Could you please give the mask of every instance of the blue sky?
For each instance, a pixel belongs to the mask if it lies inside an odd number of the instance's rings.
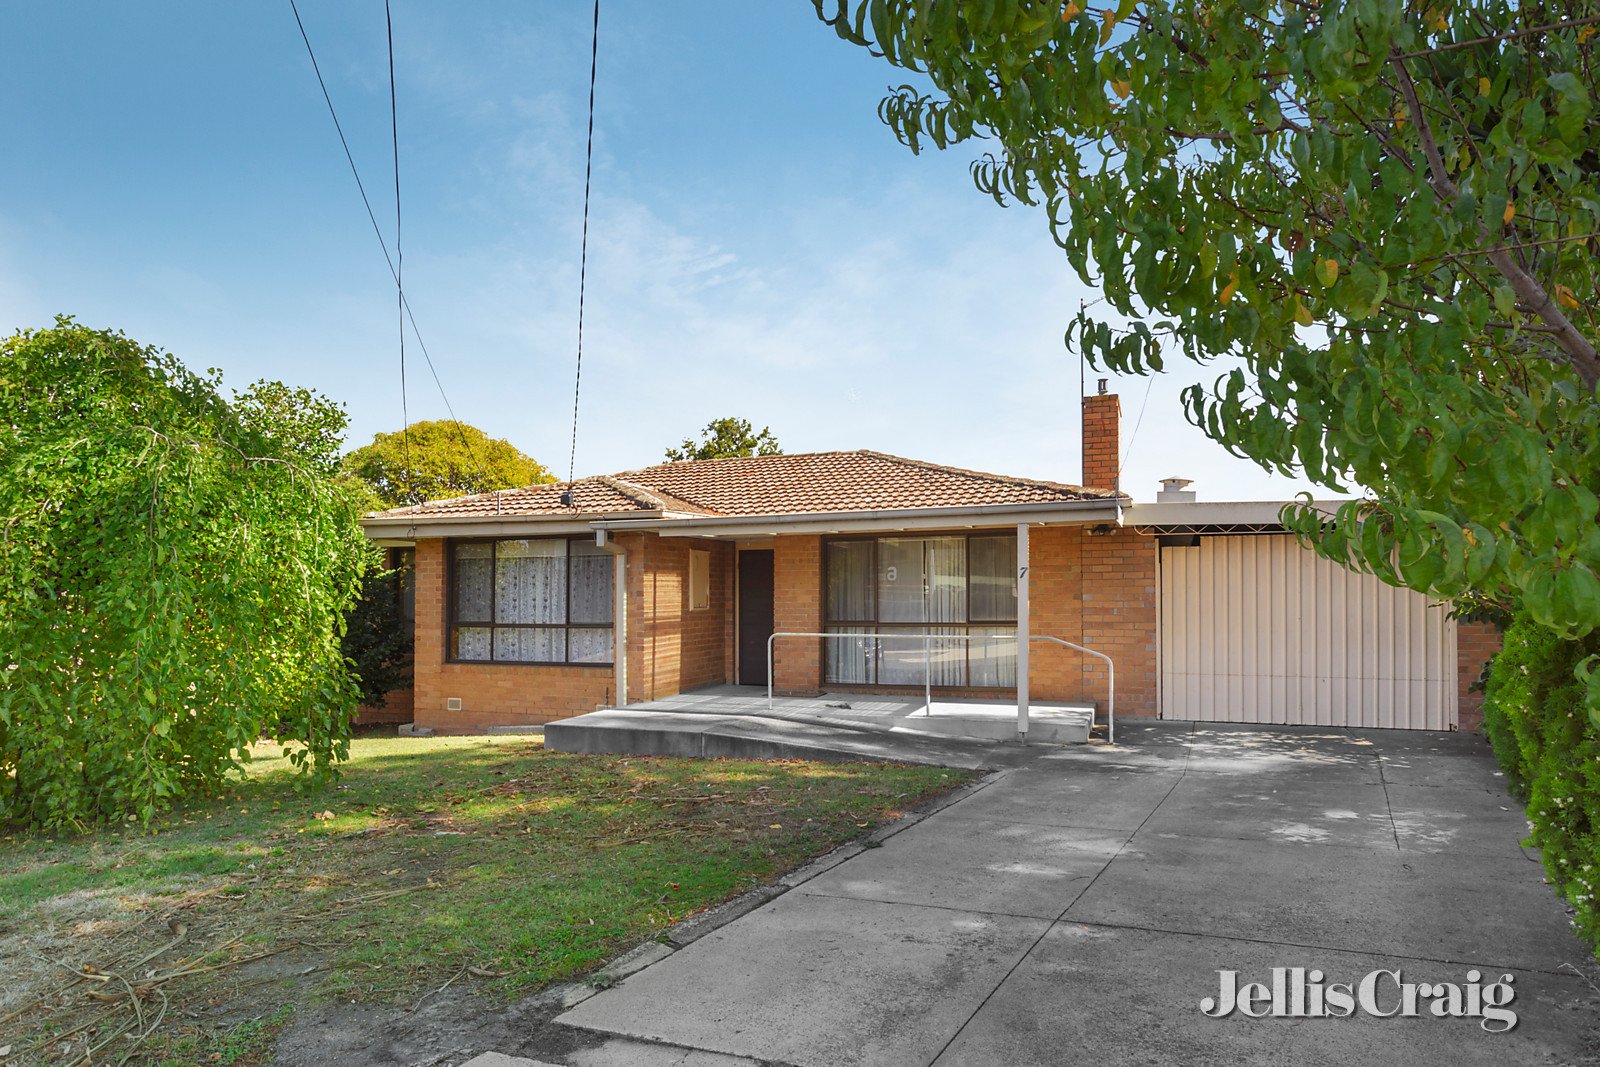
[[[969,467],[1075,482],[1079,478],[1078,365],[1060,339],[1080,301],[1095,298],[1071,273],[1035,210],[998,208],[970,185],[967,151],[910,155],[875,118],[878,99],[903,76],[820,26],[806,0],[680,4],[603,0],[579,475],[659,462],[662,450],[721,414],[770,425],[788,451],[865,447]],[[344,159],[287,3],[9,4],[0,59],[0,145],[0,329],[46,324],[61,312],[168,349],[196,368],[219,367],[236,387],[265,376],[315,388],[348,405],[353,445],[402,422],[393,285]],[[590,9],[586,0],[458,5],[399,0],[394,7],[407,294],[456,413],[564,473],[570,432]],[[1160,476],[1187,475],[1207,499],[1283,498],[1305,487],[1231,457],[1182,420],[1180,387],[1219,373],[1178,360],[1162,379],[1112,381],[1124,398],[1125,489],[1147,499]],[[394,234],[383,4],[304,0],[300,8],[382,226]],[[409,414],[440,418],[444,407],[414,344],[408,344]]]

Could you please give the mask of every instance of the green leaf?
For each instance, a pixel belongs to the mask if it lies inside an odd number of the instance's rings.
[[[1513,290],[1508,285],[1498,285],[1493,291],[1493,300],[1498,313],[1507,318],[1512,317],[1515,311],[1516,296]]]

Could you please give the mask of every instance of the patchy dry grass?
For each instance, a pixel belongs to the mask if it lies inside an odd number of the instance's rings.
[[[89,1052],[93,1061],[213,1063],[258,1063],[293,1006],[316,996],[386,1003],[412,1003],[449,981],[510,996],[583,972],[677,921],[771,877],[966,779],[960,772],[897,766],[590,757],[552,753],[529,737],[409,739],[358,738],[341,784],[309,793],[297,791],[282,753],[269,745],[226,796],[176,810],[148,832],[134,826],[66,839],[12,834],[0,846],[0,954],[13,968],[0,992],[0,1058],[59,1063]]]

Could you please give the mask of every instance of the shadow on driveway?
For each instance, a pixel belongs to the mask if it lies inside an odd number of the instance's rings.
[[[1124,723],[1116,747],[1035,748],[984,787],[567,1011],[558,1021],[585,1051],[569,1051],[566,1062],[864,1064],[1246,1063],[1590,1063],[1600,1061],[1594,1021],[1600,997],[1585,976],[1593,962],[1521,840],[1526,827],[1482,740],[1469,735],[1223,725]],[[1489,983],[1511,973],[1520,1023],[1510,1034],[1488,1034],[1475,1018],[1349,1018],[1209,1018],[1198,1005],[1218,992],[1220,969],[1240,972],[1239,982],[1269,982],[1273,967],[1320,969],[1328,982],[1355,983],[1374,969],[1400,971],[1407,981],[1465,983],[1474,969]]]

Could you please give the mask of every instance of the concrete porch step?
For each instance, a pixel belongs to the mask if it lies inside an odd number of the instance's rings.
[[[990,753],[1001,744],[1001,740],[940,735],[935,733],[729,714],[712,714],[673,710],[629,709],[603,710],[548,724],[544,727],[545,747],[557,751],[593,754],[665,755],[701,758],[800,759],[840,762],[872,761],[909,763],[975,769],[994,765]]]
[[[1017,734],[1017,714],[1014,706],[983,704],[949,704],[936,702],[928,715],[918,711],[898,719],[893,729],[999,741],[1014,740]],[[1095,705],[1085,704],[1056,704],[1030,707],[1028,737],[1030,741],[1055,744],[1088,743],[1095,716]],[[852,718],[852,710],[836,709],[831,712],[834,717]],[[860,721],[870,723],[874,720],[863,714]]]

